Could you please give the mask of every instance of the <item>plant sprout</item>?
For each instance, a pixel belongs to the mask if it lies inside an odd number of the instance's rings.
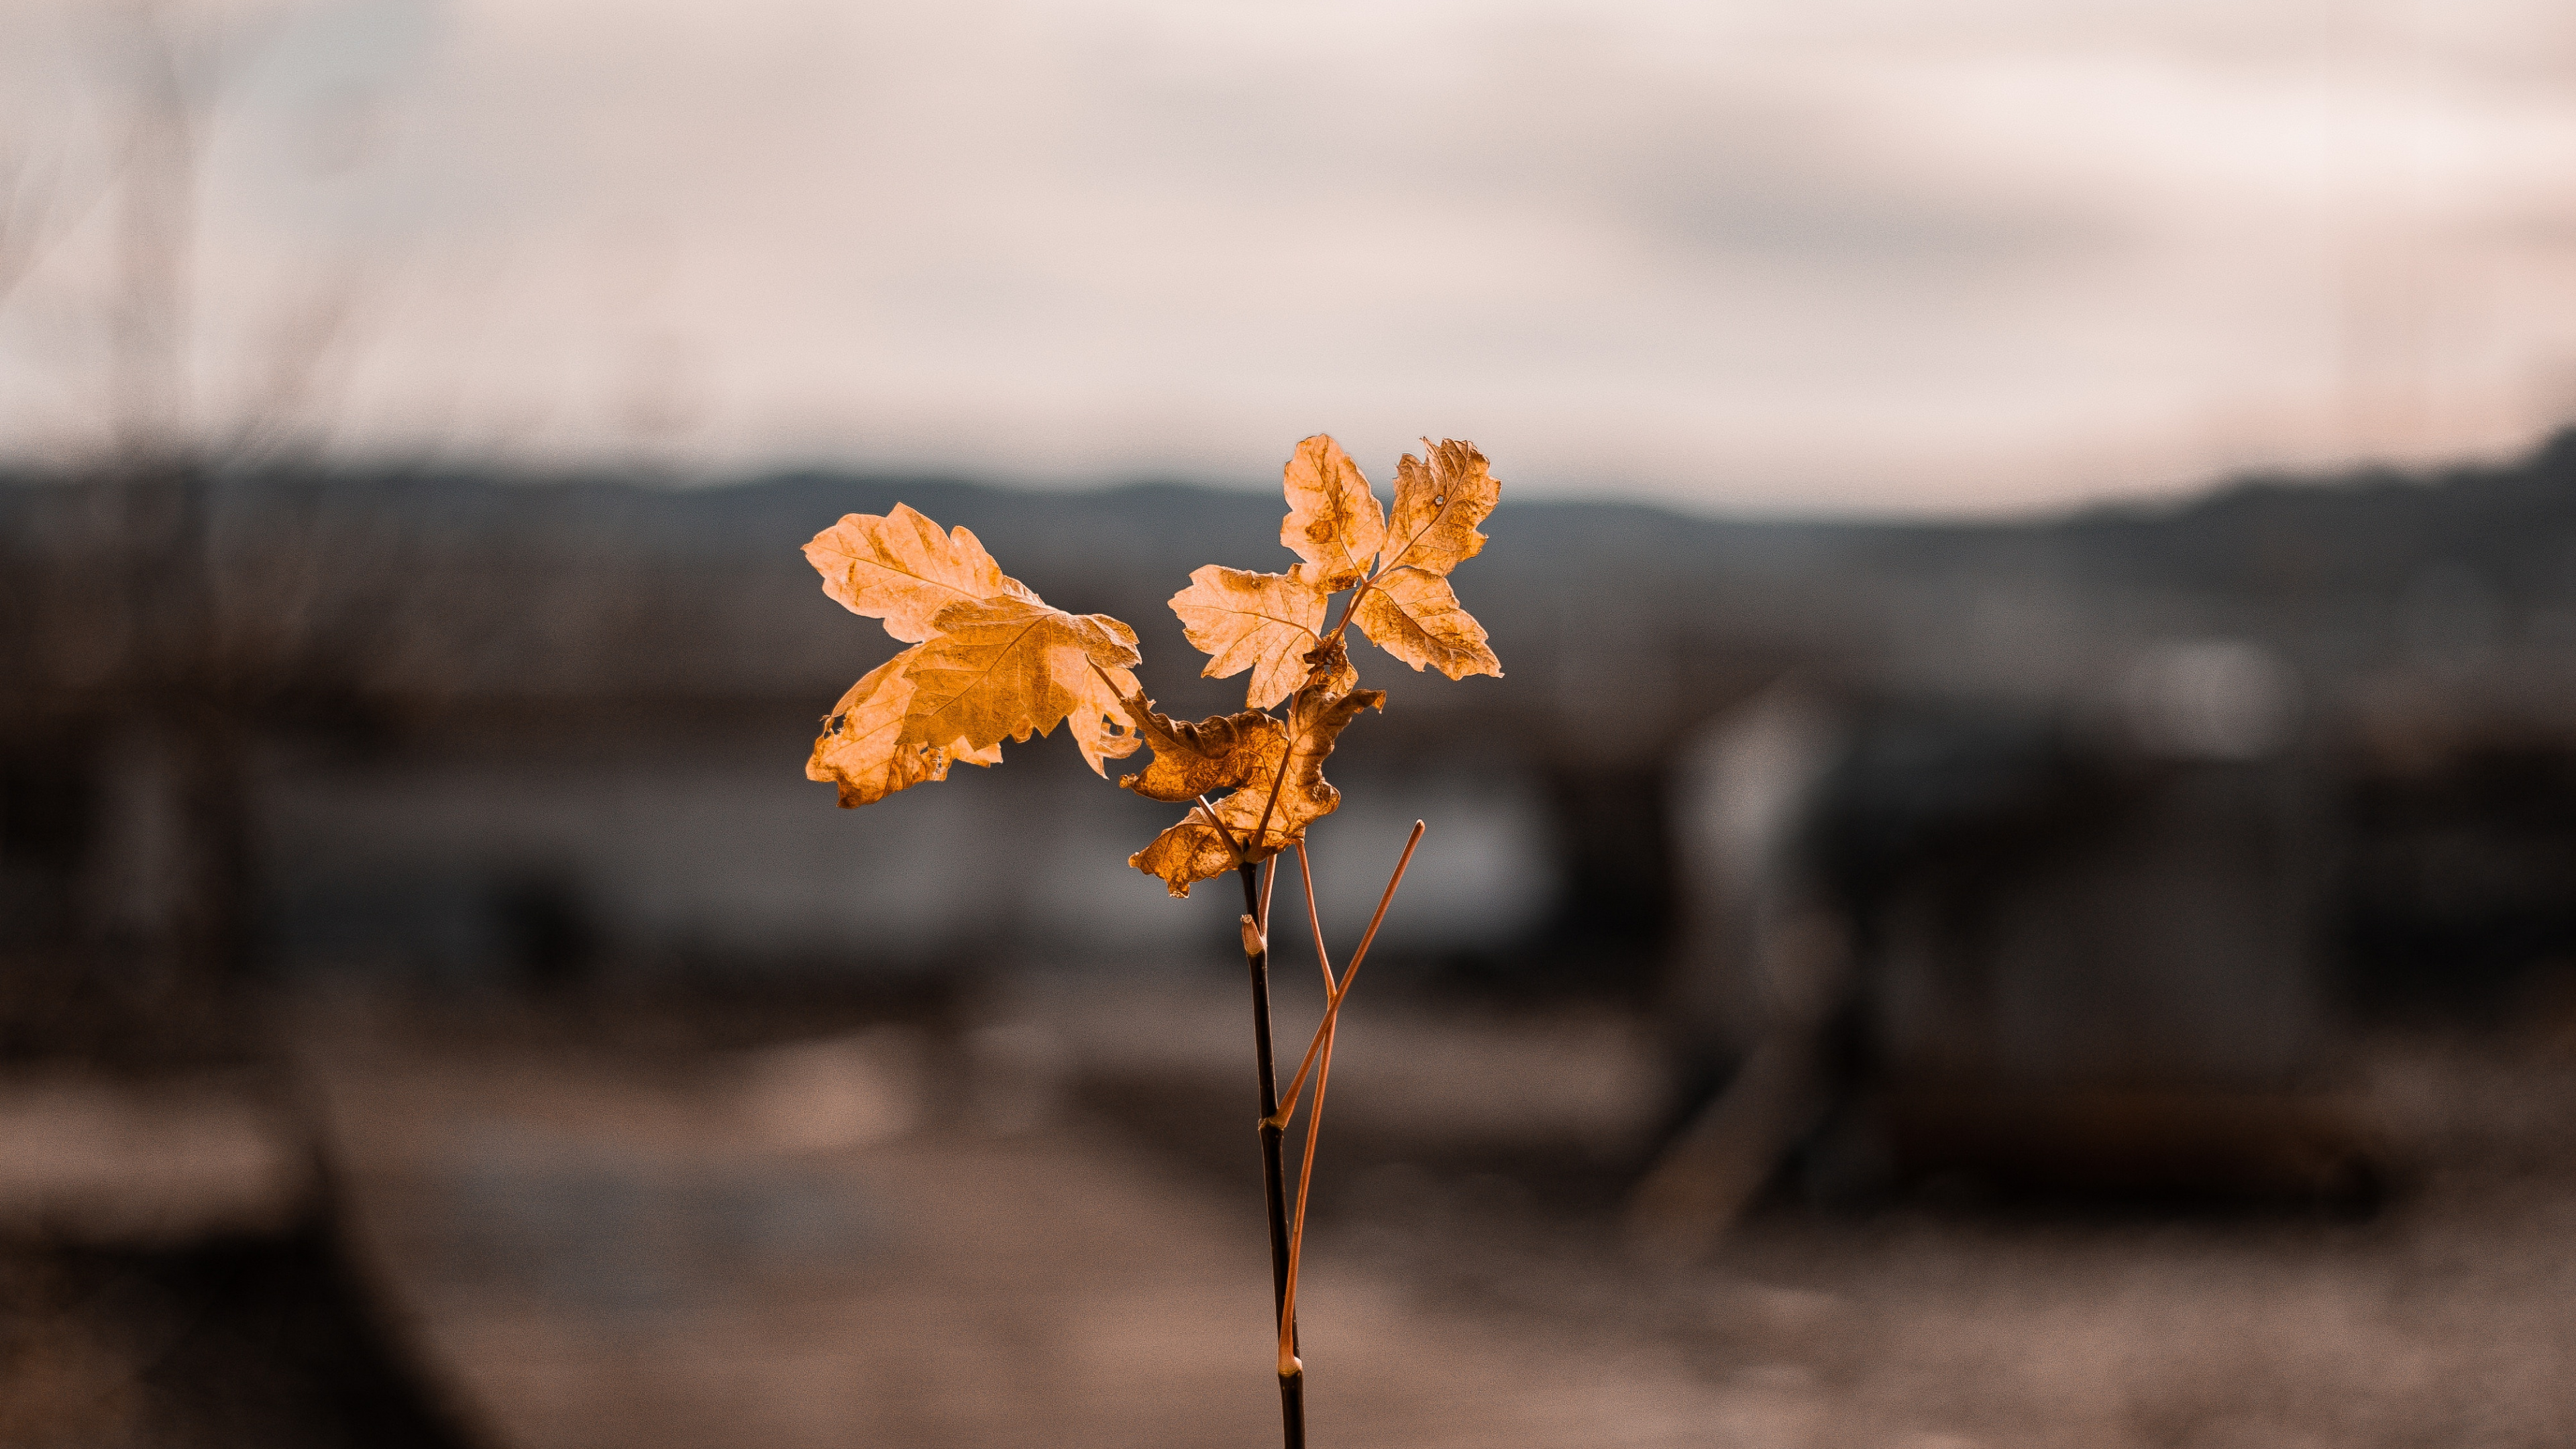
[[[1094,772],[1150,746],[1150,764],[1117,783],[1141,795],[1189,808],[1129,861],[1183,898],[1193,885],[1232,871],[1242,883],[1241,939],[1251,979],[1283,1431],[1288,1449],[1303,1449],[1303,1380],[1295,1311],[1305,1214],[1340,1011],[1426,829],[1417,820],[1363,937],[1337,976],[1325,941],[1308,858],[1308,826],[1337,809],[1341,794],[1321,773],[1341,733],[1363,710],[1384,708],[1384,691],[1360,688],[1346,642],[1352,627],[1397,660],[1453,678],[1502,674],[1483,628],[1460,605],[1447,576],[1488,541],[1476,527],[1497,506],[1500,485],[1473,444],[1448,440],[1400,458],[1390,513],[1340,446],[1321,434],[1300,442],[1284,469],[1281,543],[1300,557],[1284,574],[1202,566],[1170,603],[1214,679],[1250,672],[1244,711],[1190,722],[1156,713],[1131,670],[1142,663],[1134,630],[1114,618],[1057,610],[1001,569],[967,528],[948,531],[902,503],[885,516],[849,514],[804,546],[830,596],[912,646],[857,681],[827,715],[808,767],[809,778],[836,783],[843,807],[860,807],[917,784],[945,779],[952,764],[999,764],[1002,744],[1066,727]],[[1281,1103],[1269,1016],[1269,903],[1281,855],[1294,848],[1327,1007]],[[1293,1206],[1286,1190],[1282,1143],[1311,1077],[1313,1089]],[[1346,594],[1338,619],[1325,628],[1333,597]]]

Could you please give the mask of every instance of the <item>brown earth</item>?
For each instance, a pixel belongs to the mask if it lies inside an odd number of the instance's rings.
[[[2120,1212],[1913,1199],[1838,1217],[1782,1208],[1758,1215],[1703,1266],[1652,1270],[1615,1250],[1610,1204],[1660,1098],[1636,1026],[1605,1018],[1503,1020],[1392,1012],[1351,1018],[1334,1084],[1301,1314],[1316,1445],[2204,1446],[2559,1445],[2576,1442],[2576,1180],[2569,1167],[2576,1066],[2562,1050],[2386,1049],[2369,1058],[2364,1097],[2420,1173],[2390,1207],[2363,1222],[2308,1211]],[[1034,992],[949,1038],[892,1026],[760,1050],[576,1046],[561,1038],[391,1031],[360,1016],[321,1017],[306,1035],[366,1260],[439,1376],[500,1444],[526,1449],[644,1445],[1265,1445],[1278,1433],[1267,1345],[1268,1281],[1236,1000],[1167,990],[1143,997]]]

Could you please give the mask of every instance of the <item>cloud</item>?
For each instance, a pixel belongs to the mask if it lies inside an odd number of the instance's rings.
[[[1494,6],[1427,0],[1247,7],[1178,0],[968,0],[932,7],[794,0],[716,8],[664,0],[342,0],[294,12],[228,92],[207,157],[198,336],[206,414],[246,405],[277,319],[328,278],[364,292],[348,378],[318,422],[339,450],[664,461],[719,470],[803,457],[1077,479],[1146,471],[1254,479],[1300,434],[1329,427],[1371,458],[1426,430],[1475,435],[1531,489],[1644,493],[1707,508],[1981,510],[2188,484],[2217,467],[2508,449],[2556,419],[2576,345],[2566,176],[2576,158],[2576,21],[2532,0],[2451,4],[2060,3]],[[0,425],[51,448],[85,437],[83,322],[113,295],[113,248],[97,220],[0,321]],[[63,134],[99,124],[95,94],[30,113]]]

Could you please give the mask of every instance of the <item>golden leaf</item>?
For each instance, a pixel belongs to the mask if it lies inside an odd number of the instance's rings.
[[[1126,668],[1140,662],[1132,629],[1103,615],[1076,616],[1029,598],[1005,597],[950,604],[931,618],[932,635],[908,670],[915,692],[906,710],[897,745],[938,745],[964,755],[1046,732],[1070,717],[1075,740],[1095,772],[1105,774],[1102,760],[1132,753],[1140,741],[1108,724],[1124,716],[1121,694],[1138,688]]]
[[[1289,741],[1285,725],[1265,712],[1247,710],[1230,716],[1214,716],[1195,722],[1175,721],[1151,710],[1151,702],[1138,693],[1123,701],[1138,734],[1155,754],[1145,772],[1120,777],[1120,786],[1152,799],[1184,803],[1206,793],[1237,788],[1256,777],[1266,782],[1274,778]]]
[[[1209,655],[1206,678],[1249,672],[1246,712],[1185,723],[1154,712],[1129,668],[1141,662],[1134,632],[1116,619],[1059,611],[1002,571],[967,528],[948,531],[903,503],[882,517],[852,513],[805,545],[828,595],[916,646],[864,676],[837,704],[809,759],[808,776],[837,783],[843,805],[860,805],[945,774],[954,763],[997,764],[1002,740],[1025,740],[1065,723],[1094,772],[1152,742],[1154,759],[1119,783],[1151,798],[1182,801],[1228,792],[1130,858],[1178,894],[1240,862],[1266,860],[1339,805],[1339,792],[1321,773],[1342,729],[1363,709],[1383,706],[1383,692],[1358,689],[1340,626],[1322,633],[1330,595],[1357,586],[1347,619],[1400,660],[1454,677],[1502,672],[1482,628],[1460,605],[1445,576],[1486,544],[1477,526],[1499,502],[1499,485],[1473,444],[1448,440],[1400,460],[1391,516],[1338,443],[1320,434],[1301,441],[1282,473],[1289,508],[1280,537],[1302,560],[1282,575],[1206,566],[1170,601],[1191,642]],[[1285,698],[1291,702],[1285,723],[1264,712]]]
[[[1264,857],[1303,837],[1307,824],[1337,810],[1341,792],[1322,777],[1322,766],[1334,751],[1343,728],[1364,709],[1383,708],[1384,690],[1354,689],[1340,693],[1331,692],[1329,676],[1301,694],[1292,707],[1289,724],[1290,746],[1284,766],[1287,778],[1266,831],[1256,840],[1247,829],[1238,831],[1238,839],[1252,841],[1256,854]],[[1240,802],[1251,807],[1246,826],[1259,825],[1261,802],[1247,800]],[[1265,788],[1267,782],[1255,781],[1228,800]]]
[[[1486,630],[1460,606],[1448,579],[1407,569],[1384,575],[1354,602],[1353,621],[1368,638],[1389,654],[1419,670],[1429,665],[1454,680],[1473,674],[1501,676],[1500,662],[1488,644]]]
[[[1122,730],[1115,702],[1125,693],[1133,693],[1140,687],[1134,675],[1124,668],[1110,670],[1111,681],[1102,695],[1084,694],[1081,706],[1070,711],[1066,717],[1067,730],[1086,762],[1105,779],[1105,760],[1126,758],[1136,752],[1142,741],[1138,735]],[[961,752],[958,759],[973,762],[974,756]]]
[[[899,502],[887,516],[849,514],[804,545],[804,555],[822,575],[824,592],[854,612],[883,620],[890,635],[915,644],[929,638],[934,615],[951,604],[1006,596],[1037,603],[1037,594],[1004,574],[974,534],[961,525],[946,535],[926,516]]]
[[[1486,459],[1472,444],[1448,439],[1434,446],[1425,440],[1428,464],[1407,453],[1399,462],[1394,512],[1378,565],[1382,574],[1402,567],[1444,577],[1460,562],[1479,553],[1488,540],[1475,526],[1493,511],[1499,500],[1499,482],[1491,476]]]
[[[1283,487],[1290,509],[1281,527],[1280,541],[1312,565],[1323,590],[1328,594],[1353,587],[1370,573],[1370,561],[1383,544],[1387,526],[1380,505],[1359,469],[1331,437],[1319,434],[1301,441],[1284,469]],[[1285,696],[1285,689],[1258,708]]]
[[[1201,676],[1222,679],[1251,668],[1247,705],[1264,711],[1296,690],[1303,672],[1298,660],[1317,645],[1330,592],[1308,564],[1298,564],[1286,574],[1266,574],[1209,565],[1193,571],[1190,586],[1171,597],[1170,606],[1183,622],[1189,642],[1210,656]]]
[[[835,706],[809,760],[807,778],[838,784],[840,806],[853,809],[924,781],[945,780],[951,762],[988,765],[1000,762],[999,746],[971,755],[959,755],[944,747],[897,745],[904,716],[914,690],[906,671],[922,649],[916,645],[863,676]]]
[[[1337,640],[1318,649],[1307,684],[1295,695],[1288,723],[1289,746],[1279,772],[1258,773],[1214,805],[1214,813],[1248,862],[1258,862],[1303,838],[1308,825],[1337,809],[1341,793],[1322,776],[1322,765],[1334,750],[1339,733],[1362,709],[1383,707],[1384,691],[1336,688],[1351,676]],[[1235,868],[1235,851],[1202,812],[1195,810],[1129,859],[1135,869],[1164,878],[1170,895],[1185,897],[1191,885]]]
[[[1428,463],[1408,453],[1399,462],[1395,509],[1375,578],[1353,601],[1349,618],[1377,645],[1418,670],[1432,666],[1454,680],[1476,674],[1503,674],[1482,626],[1463,609],[1445,576],[1459,563],[1481,551],[1488,538],[1475,528],[1499,502],[1499,483],[1491,476],[1486,460],[1471,444],[1448,439],[1434,446],[1426,442]]]

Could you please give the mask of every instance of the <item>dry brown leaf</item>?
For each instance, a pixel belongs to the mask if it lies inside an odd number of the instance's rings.
[[[1335,811],[1341,792],[1322,777],[1322,766],[1335,750],[1339,734],[1363,709],[1382,708],[1385,691],[1359,688],[1335,694],[1329,687],[1336,670],[1300,695],[1292,708],[1289,724],[1290,746],[1285,763],[1286,781],[1266,833],[1253,843],[1264,856],[1303,837],[1307,824]],[[1254,807],[1249,821],[1258,825],[1261,811],[1256,802],[1245,801]],[[1238,839],[1253,840],[1249,832],[1238,832]],[[1246,789],[1260,788],[1260,781]]]
[[[1317,646],[1301,658],[1308,670],[1299,688],[1310,690],[1320,689],[1328,698],[1352,691],[1358,680],[1357,669],[1349,662],[1346,642],[1337,635],[1319,642]]]
[[[922,649],[918,645],[864,675],[835,706],[809,760],[808,779],[837,783],[842,808],[866,805],[917,783],[944,780],[953,762],[988,765],[1000,762],[999,746],[971,755],[959,755],[944,747],[898,745],[904,715],[914,690],[906,671]]]
[[[1460,606],[1448,579],[1407,569],[1384,576],[1354,602],[1353,621],[1374,644],[1419,671],[1427,665],[1456,680],[1475,673],[1499,677],[1502,672],[1482,626]]]
[[[1066,726],[1084,760],[1105,779],[1105,761],[1125,758],[1135,753],[1141,743],[1140,737],[1125,729],[1114,704],[1104,708],[1103,701],[1114,701],[1140,687],[1136,677],[1125,668],[1110,669],[1111,681],[1103,696],[1085,696],[1083,704],[1066,714]],[[962,752],[957,757],[963,762],[978,762],[972,753]]]
[[[1303,655],[1317,646],[1330,594],[1309,564],[1298,564],[1286,574],[1266,574],[1208,564],[1192,572],[1190,586],[1171,597],[1170,606],[1183,622],[1189,642],[1210,656],[1201,676],[1220,679],[1251,669],[1246,702],[1251,709],[1266,710],[1297,689],[1304,674]]]
[[[1286,778],[1269,771],[1249,777],[1241,788],[1214,803],[1214,812],[1233,844],[1197,810],[1164,831],[1143,850],[1130,857],[1131,866],[1164,879],[1170,894],[1185,897],[1193,883],[1223,874],[1238,864],[1234,846],[1243,848],[1243,861],[1258,862],[1303,838],[1308,825],[1337,809],[1341,793],[1322,776],[1322,766],[1335,748],[1340,731],[1363,709],[1383,707],[1384,691],[1336,688],[1339,682],[1352,677],[1337,641],[1319,649],[1307,683],[1295,696],[1288,723],[1289,747],[1282,765]]]
[[[971,532],[962,527],[945,534],[927,517],[900,503],[886,516],[850,514],[805,546],[828,594],[856,612],[885,620],[888,631],[917,645],[859,680],[836,707],[809,761],[808,777],[838,783],[842,805],[862,805],[926,780],[944,779],[951,763],[998,764],[1001,739],[1024,739],[1066,720],[1086,761],[1105,775],[1104,760],[1132,754],[1140,740],[1122,729],[1122,696],[1139,688],[1127,667],[1139,662],[1132,629],[1107,616],[1074,616],[1049,607],[1024,585],[1004,575]]]
[[[1358,467],[1331,437],[1318,434],[1301,441],[1284,469],[1283,488],[1290,510],[1282,524],[1280,541],[1310,564],[1326,594],[1350,589],[1365,577],[1387,534],[1381,506]]]
[[[1152,799],[1180,803],[1216,791],[1234,789],[1257,777],[1265,783],[1274,778],[1288,745],[1287,728],[1268,713],[1248,711],[1191,722],[1177,721],[1151,710],[1151,702],[1138,693],[1125,699],[1127,714],[1155,756],[1144,772],[1120,777],[1120,786]]]
[[[1236,858],[1227,841],[1206,823],[1206,817],[1195,809],[1180,822],[1166,829],[1142,851],[1130,856],[1130,866],[1164,880],[1171,897],[1186,898],[1192,884],[1223,875],[1236,867]],[[1238,844],[1247,842],[1260,813],[1262,791],[1241,790],[1216,803],[1216,811]],[[1256,863],[1277,852],[1253,849],[1246,858]],[[1250,809],[1229,808],[1229,801],[1250,799]]]
[[[1425,439],[1428,463],[1406,453],[1399,462],[1394,510],[1379,562],[1380,573],[1404,568],[1444,577],[1460,562],[1479,553],[1488,539],[1475,528],[1499,503],[1499,486],[1482,454],[1470,443],[1450,439],[1433,446]]]
[[[941,746],[963,756],[994,747],[1003,739],[1023,740],[1071,717],[1076,742],[1096,772],[1105,774],[1102,761],[1132,753],[1140,741],[1132,734],[1120,734],[1112,723],[1124,717],[1122,694],[1138,689],[1128,667],[1140,662],[1132,629],[1105,615],[1075,616],[1029,598],[1006,597],[951,604],[932,617],[932,635],[906,672],[914,687],[897,745]]]
[[[1407,453],[1399,462],[1395,508],[1376,578],[1354,599],[1349,618],[1372,642],[1417,670],[1432,666],[1454,680],[1474,674],[1500,676],[1502,672],[1482,626],[1463,609],[1445,576],[1461,561],[1480,552],[1488,538],[1475,528],[1499,503],[1499,484],[1473,444],[1448,439],[1434,446],[1426,442],[1428,462]]]
[[[1058,611],[1002,571],[968,529],[947,531],[902,503],[884,516],[850,514],[805,546],[830,596],[917,646],[860,679],[836,707],[809,760],[809,777],[837,782],[844,805],[866,804],[925,780],[943,779],[953,763],[997,764],[1001,742],[1047,733],[1063,721],[1095,773],[1151,740],[1155,758],[1122,786],[1173,802],[1230,790],[1213,808],[1168,830],[1130,862],[1165,879],[1174,894],[1237,863],[1218,822],[1255,861],[1273,855],[1338,805],[1339,793],[1321,774],[1341,730],[1361,709],[1382,706],[1383,692],[1359,689],[1338,627],[1322,635],[1330,594],[1357,585],[1348,620],[1402,661],[1456,677],[1501,671],[1481,626],[1463,610],[1444,576],[1486,543],[1476,526],[1498,503],[1499,485],[1472,444],[1448,440],[1400,461],[1393,515],[1384,512],[1357,467],[1328,435],[1302,440],[1282,474],[1289,510],[1280,536],[1303,560],[1282,575],[1205,566],[1171,602],[1194,645],[1209,653],[1208,678],[1250,671],[1247,712],[1185,723],[1154,713],[1129,668],[1140,662],[1133,631],[1114,619]],[[1262,711],[1290,699],[1285,725]]]
[[[822,575],[824,592],[854,612],[883,620],[890,635],[915,644],[929,638],[934,616],[950,604],[1005,597],[1037,602],[1037,594],[1002,572],[974,534],[961,525],[946,535],[926,516],[899,502],[887,516],[849,514],[804,545],[805,556]]]

